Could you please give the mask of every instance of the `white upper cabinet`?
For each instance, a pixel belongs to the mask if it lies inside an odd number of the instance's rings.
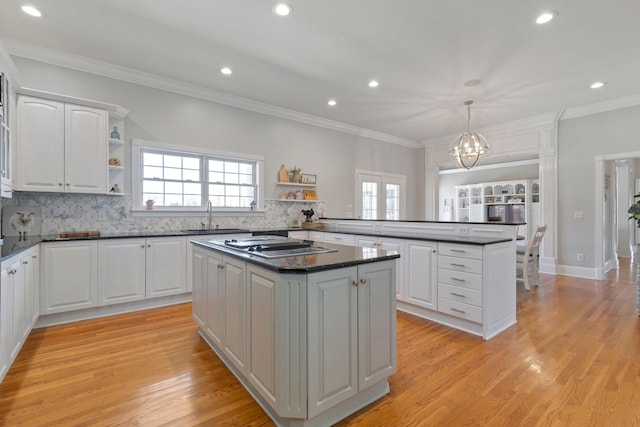
[[[27,96],[20,96],[18,100],[16,161],[16,178],[15,189],[25,191],[92,193],[103,194],[107,192],[107,165],[108,141],[107,134],[108,114],[106,110]]]

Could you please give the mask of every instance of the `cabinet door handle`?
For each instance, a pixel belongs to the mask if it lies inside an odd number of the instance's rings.
[[[464,264],[450,263],[451,266],[462,268],[467,267]]]
[[[465,295],[460,294],[458,293],[450,292],[451,295],[458,297],[465,298]]]
[[[226,267],[224,265],[218,264],[218,268],[220,269],[224,269]]]
[[[32,255],[31,259],[32,258],[33,259],[37,259],[37,255]]]
[[[467,313],[463,310],[458,309],[454,307],[450,308],[451,311],[457,312],[463,314]]]
[[[352,280],[352,285],[354,286],[358,286],[358,282],[359,281],[355,280],[353,282]]]
[[[29,262],[25,260],[23,261],[22,262],[23,265],[27,265],[28,263]]]
[[[141,249],[142,247],[144,250],[145,246],[146,245],[141,245]]]
[[[150,243],[149,245],[148,243],[147,247],[151,247]]]
[[[70,186],[70,183],[66,183],[66,186]]]
[[[63,184],[62,183],[58,183],[58,186],[62,186]]]
[[[367,283],[367,279],[365,278],[361,278],[360,281],[361,284],[365,284]]]

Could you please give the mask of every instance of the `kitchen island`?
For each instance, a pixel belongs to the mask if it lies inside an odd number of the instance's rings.
[[[389,393],[388,377],[396,371],[396,317],[395,286],[397,253],[376,249],[323,243],[323,248],[332,251],[302,255],[266,258],[247,251],[243,252],[207,241],[193,241],[193,317],[200,327],[200,334],[269,415],[280,426],[326,426],[338,421]]]

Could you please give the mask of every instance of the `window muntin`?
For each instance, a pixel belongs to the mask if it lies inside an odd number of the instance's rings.
[[[400,220],[400,185],[396,184],[392,184],[386,183],[386,220]]]
[[[208,189],[209,199],[214,207],[232,207],[249,208],[252,201],[256,200],[257,189],[255,175],[255,166],[250,162],[244,162],[232,160],[213,159],[209,157],[208,164],[208,168],[209,184]]]
[[[378,187],[376,182],[370,182],[366,181],[362,183],[362,219],[377,219],[377,191]]]
[[[133,173],[136,205],[142,208],[149,199],[154,200],[154,210],[200,210],[211,201],[214,210],[229,211],[254,210],[256,204],[260,207],[262,198],[259,184],[261,180],[262,159],[257,156],[228,155],[225,153],[185,151],[181,148],[159,143],[138,140],[134,140],[134,160],[138,166]]]
[[[201,160],[198,156],[147,150],[142,150],[142,165],[143,171],[142,190],[142,202],[149,200],[154,200],[154,207],[171,207],[202,206],[202,173]]]

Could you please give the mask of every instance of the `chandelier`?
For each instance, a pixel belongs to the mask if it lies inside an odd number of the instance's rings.
[[[485,137],[477,133],[470,131],[470,106],[473,102],[473,100],[468,100],[463,104],[467,106],[468,114],[467,127],[467,131],[458,136],[450,147],[449,154],[455,157],[459,166],[468,169],[474,168],[481,156],[488,153],[489,149],[488,143]]]

